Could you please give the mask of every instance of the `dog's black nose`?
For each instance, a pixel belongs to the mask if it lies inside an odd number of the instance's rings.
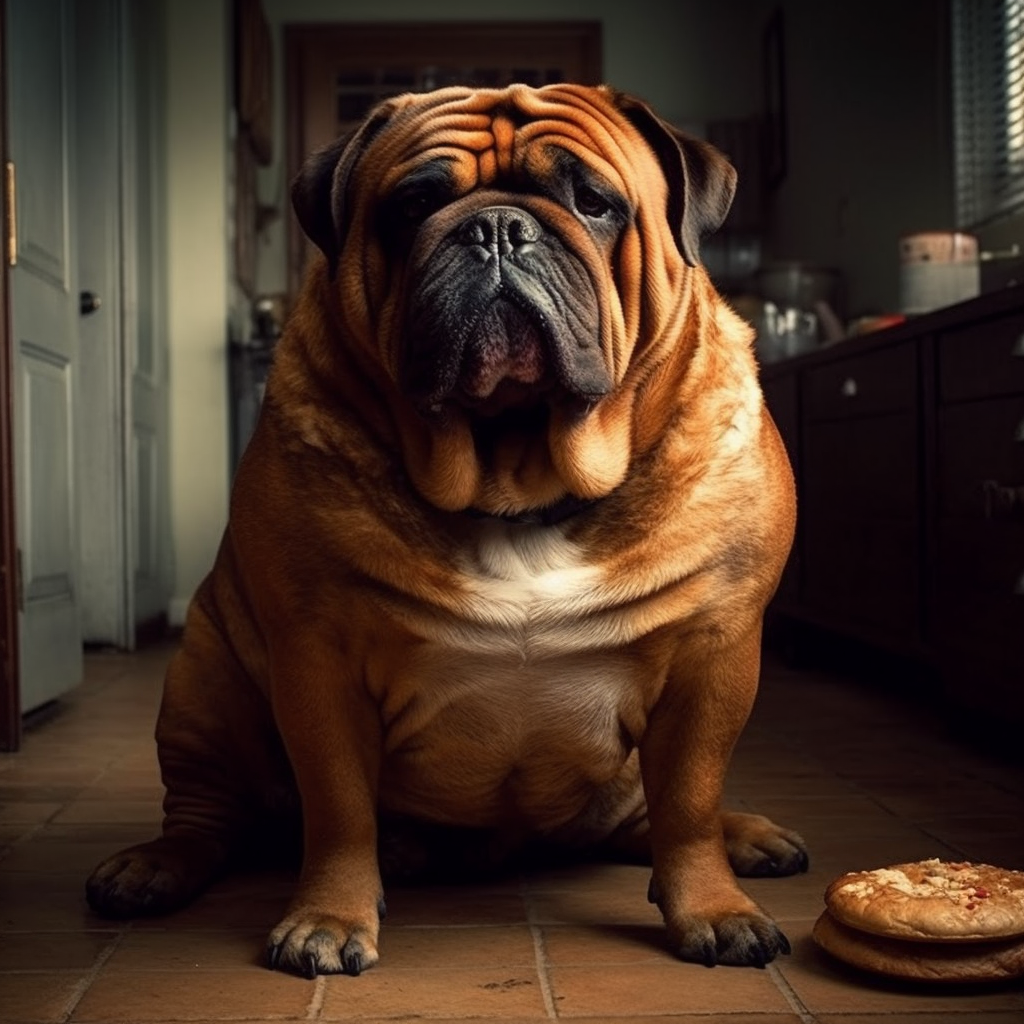
[[[469,246],[478,246],[489,254],[508,255],[540,239],[542,231],[539,223],[526,211],[513,207],[490,207],[476,213],[463,224],[460,234],[463,243]]]

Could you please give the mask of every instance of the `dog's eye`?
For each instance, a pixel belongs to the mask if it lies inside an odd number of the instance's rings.
[[[426,219],[432,211],[434,205],[430,201],[427,196],[421,193],[413,193],[402,198],[397,206],[397,212],[404,221],[417,224]]]
[[[576,209],[581,215],[594,218],[601,217],[609,211],[610,205],[600,193],[586,185],[578,184],[574,190],[574,202]]]

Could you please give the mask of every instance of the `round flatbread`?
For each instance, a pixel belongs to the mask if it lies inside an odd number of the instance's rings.
[[[968,862],[949,862],[933,859],[843,875],[830,884],[825,893],[825,904],[835,919],[853,928],[884,937],[939,943],[944,942],[985,941],[1024,935],[1024,872]]]
[[[877,973],[906,980],[950,983],[998,982],[1024,977],[1024,938],[1008,939],[985,942],[941,943],[908,941],[904,939],[889,939],[859,931],[838,922],[826,909],[812,928],[812,937],[819,946],[830,954],[850,965]]]

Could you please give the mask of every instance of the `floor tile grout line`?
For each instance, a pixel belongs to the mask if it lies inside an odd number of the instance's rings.
[[[817,1024],[818,1019],[805,1005],[779,969],[776,964],[767,964],[766,969],[780,993],[792,1010],[799,1018],[802,1024]]]
[[[549,1019],[557,1019],[558,1015],[555,1007],[554,996],[549,975],[543,932],[540,926],[531,923],[530,930],[533,941],[535,954],[535,965],[545,1011]]]
[[[548,960],[542,927],[536,920],[533,906],[525,880],[521,886],[521,894],[533,944],[535,960],[535,966],[544,1007],[548,1018],[553,1020],[558,1018],[553,990],[550,977]]]
[[[98,955],[91,968],[87,973],[74,987],[59,1018],[63,1022],[69,1021],[83,999],[132,927],[128,926],[116,933],[111,940]]]
[[[318,1020],[322,1012],[326,995],[327,975],[318,975],[315,982],[315,987],[306,1011],[305,1020]]]
[[[55,811],[47,820],[30,824],[30,827],[24,832],[15,837],[10,843],[0,850],[0,864],[20,846],[28,843],[39,834],[44,832],[52,817],[60,811]]]

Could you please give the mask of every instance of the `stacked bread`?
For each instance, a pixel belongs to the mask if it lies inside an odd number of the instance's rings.
[[[854,966],[890,976],[913,980],[969,983],[1005,980],[1024,976],[1024,872],[968,862],[950,862],[934,859],[845,874],[832,882],[825,892],[826,908],[814,925],[812,936],[825,951]]]

